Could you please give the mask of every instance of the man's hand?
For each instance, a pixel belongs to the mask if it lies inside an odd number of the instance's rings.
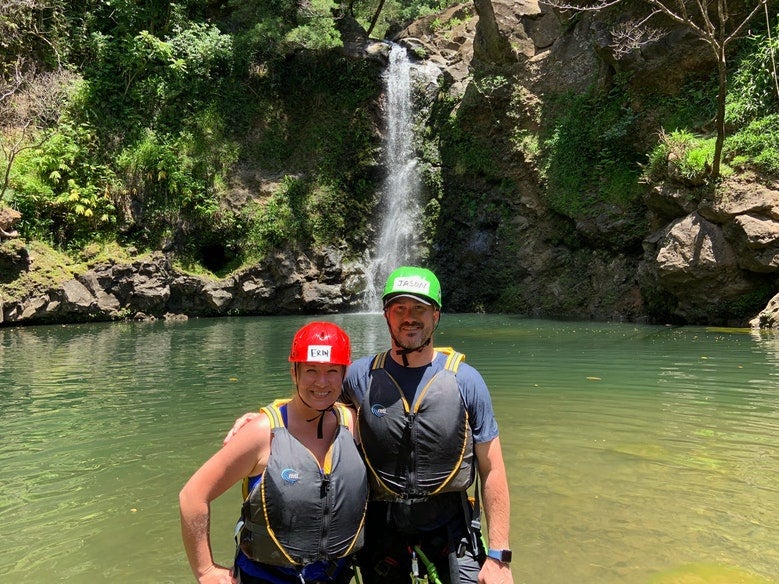
[[[509,565],[489,558],[487,558],[478,575],[478,584],[513,584],[514,580]]]
[[[250,412],[243,415],[237,419],[232,427],[223,440],[223,445],[226,445],[245,424],[252,420],[261,414],[258,412]]]

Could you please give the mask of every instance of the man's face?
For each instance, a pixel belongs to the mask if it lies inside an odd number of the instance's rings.
[[[392,335],[402,349],[417,349],[432,336],[440,314],[434,307],[408,297],[400,297],[389,304],[385,309],[385,316]]]

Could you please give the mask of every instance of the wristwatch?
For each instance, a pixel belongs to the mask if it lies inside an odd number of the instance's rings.
[[[510,563],[512,558],[512,554],[511,550],[505,549],[496,550],[494,549],[488,549],[487,553],[487,557],[491,558],[506,564]]]

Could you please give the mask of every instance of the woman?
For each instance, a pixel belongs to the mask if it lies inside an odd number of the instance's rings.
[[[337,402],[346,370],[350,362],[350,342],[344,331],[332,323],[314,322],[302,327],[294,337],[289,359],[295,392],[289,400],[278,400],[266,406],[192,476],[180,493],[182,536],[192,571],[200,584],[279,584],[309,582],[347,584],[351,578],[351,555],[362,546],[367,487],[366,471],[354,441],[354,411]],[[214,564],[210,543],[210,503],[242,478],[244,482],[244,504],[236,531],[238,548],[234,569]]]

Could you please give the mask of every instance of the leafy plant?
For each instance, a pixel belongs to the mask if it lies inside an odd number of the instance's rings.
[[[116,211],[111,195],[115,182],[113,172],[106,166],[95,162],[91,155],[95,135],[92,129],[86,126],[63,122],[52,136],[38,148],[27,150],[19,154],[10,180],[14,193],[12,201],[23,214],[22,231],[30,235],[40,236],[62,246],[79,246],[100,233],[112,228],[116,221]]]
[[[726,158],[732,166],[744,168],[753,168],[779,177],[779,114],[773,114],[752,121],[736,133],[726,139],[724,151]]]
[[[638,178],[640,174],[638,163],[639,154],[633,144],[633,129],[635,114],[624,105],[619,89],[607,94],[563,95],[553,108],[556,112],[553,125],[542,139],[543,157],[542,172],[547,181],[547,196],[552,209],[570,217],[578,217],[599,202],[627,204],[639,194]]]
[[[777,62],[779,58],[779,25],[777,25],[772,35],[752,35],[745,41],[736,70],[731,76],[731,86],[726,103],[726,123],[739,126],[749,122],[758,117],[773,114],[779,107],[779,87],[777,79]]]

